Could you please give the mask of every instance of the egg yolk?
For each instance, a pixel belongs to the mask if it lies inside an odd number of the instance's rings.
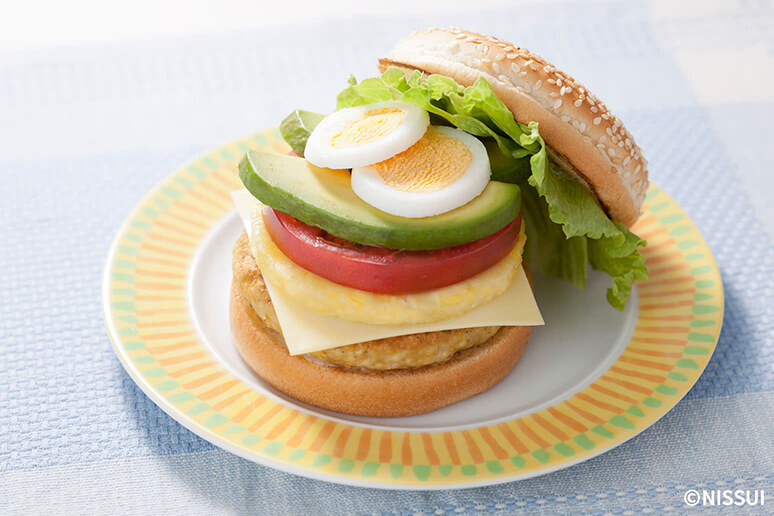
[[[349,125],[341,132],[333,136],[331,140],[331,146],[335,148],[342,148],[363,145],[379,140],[400,126],[406,114],[403,110],[396,108],[382,108],[365,112],[362,117]]]
[[[385,184],[397,189],[412,192],[430,192],[442,189],[459,179],[468,169],[472,161],[472,155],[469,149],[460,141],[442,134],[433,133],[424,135],[415,145],[395,156],[372,166],[377,172]]]

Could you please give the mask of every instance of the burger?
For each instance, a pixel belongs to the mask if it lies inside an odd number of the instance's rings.
[[[606,301],[622,311],[635,281],[648,277],[640,247],[646,243],[628,229],[637,220],[648,185],[647,163],[630,133],[589,90],[538,55],[499,39],[455,28],[418,31],[399,42],[379,64],[381,75],[358,82],[352,76],[337,97],[337,109],[328,115],[296,110],[281,123],[280,133],[293,150],[287,154],[248,150],[238,171],[246,190],[234,197],[247,228],[234,245],[231,326],[236,346],[246,363],[272,387],[304,403],[341,413],[380,417],[405,416],[432,411],[486,391],[510,373],[528,343],[531,326],[543,323],[531,292],[528,270],[562,278],[583,289],[589,264],[612,278]]]

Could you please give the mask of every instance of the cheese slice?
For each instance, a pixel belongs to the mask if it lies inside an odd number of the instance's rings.
[[[536,326],[544,324],[524,271],[521,267],[509,287],[503,294],[468,312],[456,317],[431,323],[390,325],[374,325],[347,321],[325,315],[305,307],[289,297],[264,278],[268,293],[272,301],[283,336],[290,354],[299,355],[377,339],[409,334],[452,329],[488,326]],[[231,194],[247,234],[251,237],[251,222],[253,214],[262,204],[246,190],[239,190]]]

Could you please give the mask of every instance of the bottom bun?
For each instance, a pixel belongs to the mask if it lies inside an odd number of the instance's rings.
[[[300,401],[333,411],[355,415],[378,417],[390,417],[414,415],[429,412],[484,392],[502,380],[518,362],[529,339],[531,327],[522,326],[501,328],[492,338],[480,345],[458,352],[448,361],[413,369],[385,371],[371,371],[330,365],[301,356],[290,356],[279,332],[265,326],[236,287],[232,287],[230,307],[231,327],[238,351],[247,364],[261,377],[275,388]]]

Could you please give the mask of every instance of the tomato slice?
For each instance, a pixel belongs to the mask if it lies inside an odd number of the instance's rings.
[[[479,240],[458,246],[440,249],[416,251],[396,250],[354,243],[331,235],[319,228],[308,225],[284,213],[265,207],[263,213],[264,223],[271,237],[280,250],[294,262],[305,269],[338,284],[370,292],[384,294],[405,294],[436,289],[462,281],[483,271],[501,260],[514,246],[518,240],[521,222],[521,213],[516,219],[494,234]]]

